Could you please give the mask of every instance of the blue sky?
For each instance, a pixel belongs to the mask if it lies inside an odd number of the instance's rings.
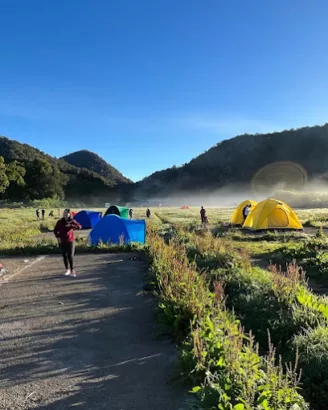
[[[157,170],[185,163],[223,139],[247,132],[266,132],[328,122],[328,27],[327,23],[328,5],[326,0],[278,0],[272,1],[252,0],[65,0],[0,0],[0,134],[32,145],[57,157],[79,149],[88,149],[96,152],[130,178],[137,180]]]

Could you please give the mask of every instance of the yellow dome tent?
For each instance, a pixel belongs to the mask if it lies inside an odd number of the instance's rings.
[[[235,210],[231,218],[230,223],[232,225],[238,226],[238,225],[242,226],[244,222],[243,211],[244,207],[248,204],[251,204],[251,211],[254,209],[257,204],[258,203],[252,200],[246,200],[241,203],[238,206]]]
[[[302,230],[303,227],[296,214],[288,205],[281,201],[270,198],[259,203],[248,216],[243,226],[243,229],[247,229],[255,231],[258,230],[283,229]]]

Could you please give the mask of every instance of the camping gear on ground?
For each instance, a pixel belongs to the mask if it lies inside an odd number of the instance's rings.
[[[243,209],[248,205],[251,204],[251,213],[257,204],[258,203],[252,200],[245,200],[237,206],[237,207],[233,213],[232,218],[231,216],[230,224],[234,226],[242,226],[244,223]]]
[[[100,220],[92,230],[89,235],[89,243],[94,246],[98,245],[99,243],[128,244],[133,242],[145,244],[146,236],[146,224],[145,220],[133,220],[122,218],[114,214],[109,214]]]
[[[279,229],[284,230],[302,230],[303,227],[297,215],[288,205],[281,201],[271,198],[270,198],[258,203],[248,216],[242,228],[254,231],[261,230]]]
[[[123,218],[129,218],[129,208],[125,207],[117,206],[118,205],[113,205],[109,207],[105,213],[104,217],[105,216],[112,214],[117,215]]]
[[[82,210],[76,214],[74,218],[82,227],[82,229],[90,229],[94,227],[97,224],[101,218],[101,212],[92,211],[90,210]]]

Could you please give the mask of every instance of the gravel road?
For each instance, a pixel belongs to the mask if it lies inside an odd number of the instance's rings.
[[[49,256],[14,276],[8,283],[0,285],[0,408],[5,410],[38,409],[48,410],[52,409],[125,410],[181,410],[185,407],[183,389],[169,382],[175,368],[176,348],[167,341],[154,339],[154,301],[142,292],[143,276],[146,266],[143,261],[129,261],[130,254],[114,254],[110,255],[76,255],[78,278],[67,278],[62,275],[63,268],[61,257]]]

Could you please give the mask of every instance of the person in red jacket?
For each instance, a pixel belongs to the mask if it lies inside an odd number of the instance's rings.
[[[68,276],[76,277],[76,273],[74,270],[74,260],[73,262],[75,247],[75,241],[74,230],[78,230],[83,229],[81,225],[71,217],[71,213],[70,209],[65,209],[62,219],[58,220],[54,229],[54,233],[58,241],[59,246],[63,256],[64,263],[66,270],[65,275]]]

